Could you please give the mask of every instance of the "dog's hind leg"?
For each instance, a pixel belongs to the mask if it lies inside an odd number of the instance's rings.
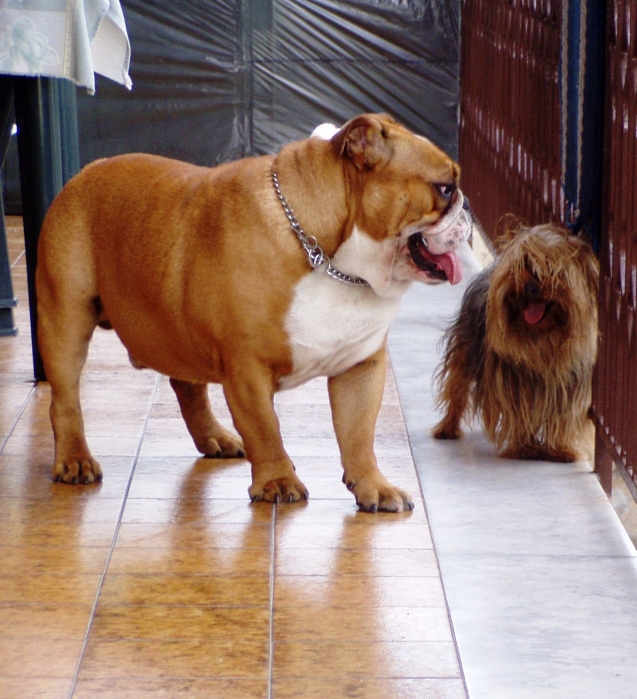
[[[51,402],[50,413],[55,439],[55,460],[52,470],[53,480],[70,484],[91,483],[102,479],[101,467],[91,454],[86,441],[80,399],[80,377],[88,352],[88,345],[98,321],[98,313],[86,279],[73,279],[72,269],[66,277],[65,263],[59,259],[52,261],[50,256],[43,255],[37,271],[38,317],[38,338],[46,375],[51,388]]]
[[[444,351],[442,363],[435,372],[434,383],[438,388],[437,406],[445,411],[445,416],[432,430],[433,436],[438,439],[458,439],[463,435],[460,426],[463,418],[470,410],[480,405],[479,393],[482,387],[482,378],[484,374],[487,295],[491,270],[485,270],[470,282],[463,297],[460,312],[443,337]]]
[[[219,458],[245,458],[245,453],[242,441],[239,437],[232,434],[219,423],[212,412],[207,390],[207,384],[191,383],[171,378],[170,383],[177,397],[183,418],[197,448],[203,455]]]
[[[462,438],[461,422],[469,407],[471,388],[475,378],[470,369],[470,359],[467,351],[469,347],[456,343],[453,352],[446,357],[442,368],[437,375],[437,381],[439,388],[439,394],[437,400],[437,405],[443,407],[445,414],[443,418],[432,430],[433,438],[448,440]]]
[[[55,458],[52,470],[52,479],[71,484],[101,481],[103,473],[98,462],[92,457],[86,441],[80,398],[80,376],[88,354],[88,346],[100,317],[100,304],[90,224],[84,214],[83,194],[69,184],[52,203],[43,224],[38,245],[38,262],[36,272],[36,285],[38,316],[38,338],[45,371],[51,390],[50,414],[55,438]]]
[[[460,372],[451,375],[443,390],[443,394],[441,397],[441,403],[446,406],[446,412],[442,420],[433,428],[432,433],[435,439],[447,440],[460,439],[463,435],[460,425],[463,417],[468,407],[468,403],[470,378]]]

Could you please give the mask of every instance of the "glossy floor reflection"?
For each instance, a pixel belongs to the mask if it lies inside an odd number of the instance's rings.
[[[417,506],[413,513],[368,515],[357,511],[352,495],[344,488],[324,382],[316,381],[276,399],[285,442],[310,493],[310,503],[288,506],[250,505],[247,494],[251,469],[246,462],[198,459],[166,377],[134,370],[114,332],[96,331],[82,385],[88,441],[105,471],[102,485],[68,486],[50,482],[53,441],[48,415],[49,390],[46,384],[33,386],[25,266],[19,220],[9,218],[9,239],[14,283],[20,303],[16,311],[19,336],[0,338],[0,689],[2,699],[42,699],[305,698],[464,699],[466,695],[439,570],[393,375],[389,373],[385,400],[379,420],[377,450],[386,477],[411,492]],[[210,396],[222,421],[230,423],[219,391],[213,386]]]

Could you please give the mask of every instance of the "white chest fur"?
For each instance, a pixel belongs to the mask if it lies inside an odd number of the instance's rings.
[[[349,286],[315,271],[305,276],[298,285],[286,321],[286,327],[293,355],[293,372],[281,380],[279,389],[288,389],[301,384],[317,376],[331,376],[339,374],[375,353],[382,345],[389,326],[399,309],[400,297],[381,298],[370,288]]]

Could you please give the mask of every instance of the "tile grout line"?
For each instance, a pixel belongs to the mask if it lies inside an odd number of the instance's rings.
[[[389,361],[398,398],[398,404],[406,433],[411,457],[412,465],[416,476],[422,503],[426,518],[427,526],[432,544],[438,575],[440,582],[450,630],[453,644],[456,654],[460,675],[464,690],[466,699],[470,699],[468,688],[455,630],[452,617],[445,584],[442,574],[438,552],[428,512],[422,481],[416,463],[416,459],[413,449],[409,428],[405,416],[402,404],[402,398],[400,393],[398,381],[395,374],[390,356]]]
[[[149,423],[162,375],[158,373],[155,382],[150,400],[148,412],[146,416],[137,448],[135,453],[126,488],[122,500],[113,537],[100,579],[79,656],[70,690],[67,699],[72,699],[77,683],[81,666],[85,655],[101,592],[118,537],[122,521],[123,513],[125,508],[141,450],[142,445]]]
[[[276,504],[272,504],[272,511],[271,539],[270,544],[270,568],[269,575],[270,579],[269,588],[269,604],[268,655],[268,676],[267,699],[272,699],[273,670],[274,642],[274,600],[275,568],[276,536],[275,538],[276,528],[276,517],[277,509]]]
[[[35,392],[36,383],[34,382],[19,412],[7,434],[0,444],[0,454],[1,454],[16,428],[19,421],[22,417],[27,407]]]
[[[12,269],[17,266],[20,261],[24,256],[25,258],[25,251],[23,250],[16,259],[11,265],[11,269]]]

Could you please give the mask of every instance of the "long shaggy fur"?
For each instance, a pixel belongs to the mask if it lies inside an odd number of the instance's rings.
[[[458,315],[443,338],[444,355],[435,375],[439,405],[446,414],[432,432],[437,439],[455,439],[462,436],[460,425],[463,418],[480,416],[487,436],[493,441],[501,457],[569,462],[581,458],[586,450],[586,430],[591,398],[592,374],[598,347],[597,298],[599,267],[593,251],[587,242],[551,224],[507,232],[496,244],[498,255],[493,266],[479,274],[468,286]]]

